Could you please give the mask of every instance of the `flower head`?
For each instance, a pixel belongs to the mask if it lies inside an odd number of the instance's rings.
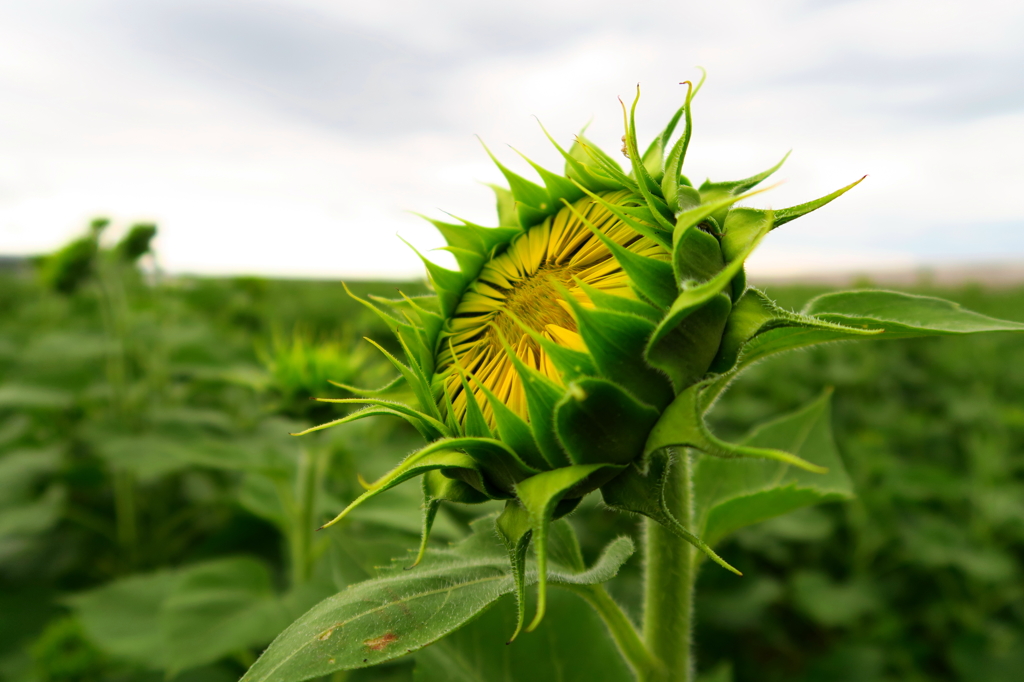
[[[495,161],[511,189],[498,188],[498,226],[434,221],[461,267],[453,272],[424,259],[436,296],[363,302],[391,325],[405,354],[405,363],[383,350],[400,375],[379,391],[357,391],[364,398],[329,402],[359,402],[367,408],[313,430],[374,415],[394,415],[412,423],[429,443],[371,486],[327,526],[337,522],[358,504],[412,477],[424,475],[425,514],[421,558],[438,504],[507,500],[496,527],[507,545],[522,605],[527,545],[535,542],[539,585],[535,627],[544,613],[547,527],[551,520],[572,511],[584,495],[599,489],[608,507],[649,516],[699,548],[720,565],[736,571],[672,517],[665,506],[661,487],[678,448],[691,448],[709,455],[774,459],[813,471],[815,466],[790,453],[725,443],[705,426],[703,414],[743,364],[740,354],[761,334],[780,327],[852,336],[876,333],[782,310],[745,282],[743,262],[771,229],[825,205],[858,183],[806,204],[775,211],[735,206],[781,165],[740,181],[691,184],[682,171],[692,130],[691,103],[696,89],[688,83],[686,102],[641,155],[632,110],[624,109],[626,169],[580,134],[569,151],[552,141],[567,163],[563,176],[530,162],[544,183],[538,186]],[[416,395],[414,406],[387,398],[400,384]]]

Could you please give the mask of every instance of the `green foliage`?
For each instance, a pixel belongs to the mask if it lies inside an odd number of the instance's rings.
[[[413,652],[460,628],[501,596],[515,589],[504,546],[495,537],[492,517],[474,523],[474,534],[451,549],[429,549],[424,560],[411,572],[401,560],[382,570],[377,578],[356,584],[324,601],[286,628],[242,679],[251,681],[292,679],[300,680],[389,661]],[[623,537],[608,547],[598,562],[588,570],[553,562],[548,577],[553,582],[574,585],[591,585],[609,580],[633,551],[633,544]],[[501,635],[503,643],[512,629]]]
[[[506,646],[517,625],[515,574],[490,517],[465,541],[474,519],[500,510],[491,502],[470,513],[455,505],[436,506],[422,562],[410,570],[421,535],[420,492],[400,487],[354,511],[329,534],[312,531],[363,492],[353,481],[381,478],[417,446],[417,433],[400,420],[358,420],[332,432],[294,439],[286,434],[316,424],[325,405],[307,398],[351,396],[325,380],[381,385],[393,373],[386,361],[347,342],[364,335],[383,337],[384,325],[333,283],[177,279],[150,286],[132,268],[95,265],[104,286],[79,286],[68,295],[28,277],[0,283],[0,679],[27,682],[55,680],[220,682],[239,678],[274,637],[277,652],[308,626],[318,633],[376,603],[384,620],[363,617],[322,642],[339,648],[291,666],[351,662],[347,680],[528,679],[558,662],[564,679],[630,680],[639,659],[625,659],[638,617],[639,565],[627,550],[642,538],[635,520],[571,496],[599,481],[587,480],[558,503],[564,485],[537,497],[537,508],[553,503],[556,515],[581,510],[548,527],[546,621]],[[821,291],[774,288],[763,300],[818,317],[817,327],[762,328],[755,305],[736,334],[735,362],[752,365],[727,394],[708,387],[718,401],[699,436],[726,455],[729,447],[785,450],[829,471],[817,475],[777,461],[696,457],[695,505],[701,537],[745,575],[702,570],[697,609],[703,680],[1016,680],[1024,638],[1023,573],[1024,344],[1012,334],[960,337],[962,331],[1015,328],[920,297],[863,292],[810,299]],[[1024,322],[1024,292],[966,290],[917,292],[948,297],[985,315]],[[758,362],[777,350],[853,336],[831,336],[833,323],[886,329],[881,337],[907,339],[887,344],[828,344]],[[467,482],[438,473],[430,477],[427,501],[478,494]],[[537,537],[529,551],[511,534],[513,552],[523,549],[523,601],[535,605]],[[433,584],[439,593],[413,602],[444,618],[386,620],[400,607],[394,597],[425,595]],[[586,447],[616,447],[614,422],[582,412],[568,417],[595,419],[613,435],[572,446],[583,462]],[[657,485],[631,496],[637,514],[664,514]],[[543,462],[541,446],[525,442],[536,462],[506,462],[505,472]],[[362,296],[395,290],[383,283],[351,286]],[[650,320],[645,303],[617,313]],[[909,338],[924,332],[953,334],[939,341]],[[652,458],[644,480],[671,461]],[[527,437],[511,417],[498,426]],[[409,359],[396,343],[385,348],[403,362]],[[428,601],[448,598],[445,608],[430,610]],[[459,574],[481,582],[459,587]]]

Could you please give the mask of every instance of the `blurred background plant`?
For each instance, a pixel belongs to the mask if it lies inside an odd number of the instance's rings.
[[[162,277],[150,248],[156,226],[136,225],[111,247],[104,244],[108,221],[96,220],[81,237],[26,270],[0,271],[0,677],[17,682],[145,680],[213,681],[237,679],[270,639],[318,600],[368,576],[418,545],[420,499],[414,486],[401,487],[325,535],[312,530],[358,494],[357,473],[371,479],[387,470],[419,441],[400,421],[361,421],[296,440],[287,433],[345,414],[343,407],[309,401],[310,396],[350,397],[338,384],[383,385],[391,374],[360,337],[390,337],[336,282]],[[1007,334],[971,338],[835,345],[784,356],[756,367],[729,392],[713,414],[719,433],[736,438],[751,424],[795,408],[833,386],[835,435],[859,495],[858,501],[803,510],[739,532],[720,551],[747,575],[739,585],[725,572],[705,571],[698,590],[700,664],[708,681],[1016,680],[1024,663],[1024,341]],[[552,657],[553,640],[539,633],[503,647],[512,605],[505,599],[470,628],[392,666],[349,672],[347,680],[520,679],[520,661]],[[585,661],[608,635],[577,598],[565,592],[551,614],[550,634],[568,622],[581,636],[558,643],[558,658]],[[1024,321],[1024,289],[962,288],[937,292],[984,314]],[[636,524],[592,507],[571,517],[588,563],[612,536],[639,533]],[[485,509],[442,511],[433,534],[438,547],[467,535],[473,516]],[[640,603],[636,557],[608,586],[626,605]],[[567,679],[622,679],[624,665],[580,665]],[[820,288],[769,287],[780,304],[797,308]],[[396,282],[350,284],[359,295],[396,295]]]

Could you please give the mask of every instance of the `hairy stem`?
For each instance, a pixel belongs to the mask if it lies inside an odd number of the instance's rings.
[[[689,543],[679,538],[654,521],[647,520],[646,527],[645,601],[643,631],[647,649],[661,663],[660,668],[651,679],[660,682],[691,682],[694,677],[694,663],[691,650],[692,640],[693,593],[696,574],[695,550]],[[692,486],[692,459],[689,451],[677,452],[677,458],[670,470],[665,495],[669,510],[684,527],[692,530],[693,519]]]
[[[605,623],[624,657],[635,671],[639,682],[648,682],[652,678],[658,665],[645,646],[636,628],[619,606],[607,592],[603,585],[582,586],[571,589],[587,601],[598,613]]]

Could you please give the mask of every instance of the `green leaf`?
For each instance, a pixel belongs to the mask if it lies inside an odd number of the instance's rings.
[[[64,512],[68,492],[63,484],[53,483],[33,499],[27,500],[8,506],[0,506],[0,540],[13,536],[35,535],[48,531],[56,525]]]
[[[106,651],[120,658],[137,663],[151,669],[161,669],[171,663],[169,653],[165,647],[159,621],[160,607],[171,592],[178,578],[177,572],[166,570],[148,574],[130,576],[66,599],[92,641]]]
[[[618,385],[604,379],[582,378],[570,383],[565,395],[556,407],[556,424],[559,438],[574,464],[626,464],[641,455],[648,432],[658,420],[659,411],[638,401]]]
[[[878,338],[904,338],[935,335],[954,335],[984,332],[1024,330],[1024,323],[996,319],[963,308],[958,304],[938,298],[896,292],[863,290],[825,294],[813,299],[805,306],[803,313],[825,320],[853,327],[857,326],[885,330]]]
[[[172,673],[188,668],[212,662],[238,651],[265,644],[288,625],[292,616],[275,594],[267,567],[264,563],[251,558],[240,557],[220,560],[189,568],[181,573],[163,603],[160,614],[160,624],[166,649],[168,670]]]
[[[697,461],[694,482],[696,516],[703,540],[713,545],[735,530],[788,512],[801,507],[828,501],[853,498],[852,484],[839,456],[831,433],[829,391],[800,410],[760,426],[743,442],[744,446],[784,450],[826,469],[828,473],[820,474],[810,473],[782,462],[749,460],[724,460],[703,457]]]
[[[501,680],[543,680],[546,673],[557,671],[559,682],[632,682],[635,678],[621,656],[605,625],[585,600],[566,590],[553,590],[550,597],[551,609],[545,621],[532,636],[518,639],[511,648],[505,646],[504,638],[516,624],[516,607],[510,599],[503,598],[469,626],[463,628],[416,654],[415,682],[489,682]]]
[[[797,314],[780,308],[762,292],[752,288],[746,290],[733,307],[724,330],[720,347],[711,368],[714,372],[726,372],[732,369],[742,356],[741,366],[746,366],[770,354],[815,343],[877,335],[881,329],[844,326],[815,317]]]
[[[336,671],[366,667],[398,658],[434,642],[463,626],[500,597],[515,590],[505,548],[494,532],[493,516],[474,522],[474,534],[449,549],[428,549],[425,560],[414,570],[404,570],[402,561],[382,570],[379,578],[353,585],[319,603],[280,634],[242,679],[246,682],[292,682],[330,674]],[[612,543],[590,569],[581,573],[560,565],[551,565],[550,581],[589,586],[612,578],[633,550],[632,542],[623,537]],[[531,570],[526,579],[530,585],[537,577]],[[498,640],[504,647],[505,633]]]

